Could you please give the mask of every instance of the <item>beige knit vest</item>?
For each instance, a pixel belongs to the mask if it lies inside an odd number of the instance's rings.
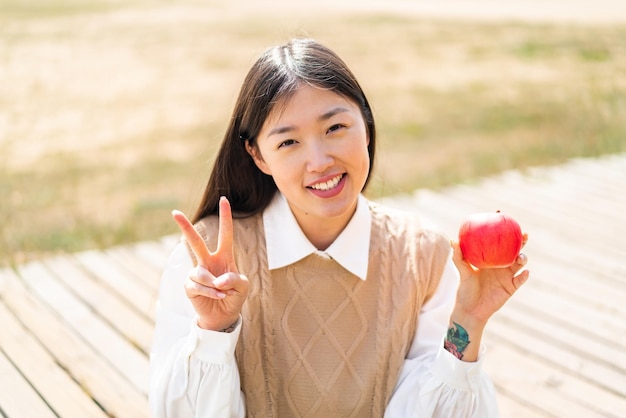
[[[250,293],[242,311],[243,325],[236,352],[248,417],[270,418],[313,417],[382,417],[398,378],[401,366],[413,340],[421,307],[436,289],[449,253],[449,243],[441,235],[421,229],[416,220],[371,203],[372,223],[367,281],[363,281],[345,270],[333,260],[319,255],[311,255],[288,267],[268,271],[263,221],[260,215],[234,220],[235,255],[238,269],[250,279]],[[210,217],[200,222],[197,226],[210,248],[215,249],[217,233],[217,217]]]

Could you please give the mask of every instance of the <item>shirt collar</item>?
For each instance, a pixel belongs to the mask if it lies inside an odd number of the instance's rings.
[[[268,263],[269,270],[281,268],[294,263],[314,253],[332,258],[344,268],[364,281],[367,275],[371,226],[371,214],[367,201],[363,196],[359,195],[356,210],[349,223],[331,245],[324,251],[319,251],[306,237],[299,226],[285,198],[279,191],[263,213],[263,219],[265,232]]]

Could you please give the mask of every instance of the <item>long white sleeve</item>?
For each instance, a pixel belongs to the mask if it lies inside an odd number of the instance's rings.
[[[244,399],[240,390],[239,375],[234,353],[241,327],[241,321],[232,333],[224,333],[200,329],[197,325],[197,317],[184,291],[184,281],[192,265],[187,249],[183,244],[179,244],[172,254],[164,271],[159,292],[155,332],[150,359],[150,390],[149,399],[153,416],[160,418],[215,417],[245,417]]]
[[[432,298],[423,306],[415,339],[403,367],[397,384],[385,414],[386,418],[428,417],[437,418],[498,418],[498,411],[494,388],[490,380],[482,370],[482,363],[484,356],[482,350],[478,362],[462,362],[443,348],[443,339],[447,331],[450,316],[454,306],[459,279],[457,270],[450,259],[445,269],[439,286]]]

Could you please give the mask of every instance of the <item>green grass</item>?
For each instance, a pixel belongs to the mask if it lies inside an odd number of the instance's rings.
[[[264,47],[302,33],[317,38],[337,50],[357,74],[374,108],[378,126],[379,151],[376,171],[368,193],[373,198],[424,188],[435,189],[512,169],[560,163],[574,157],[590,157],[626,151],[626,27],[596,26],[429,21],[389,15],[297,16],[285,22],[268,11],[265,17],[232,14],[208,23],[191,13],[173,20],[142,17],[144,12],[170,8],[169,3],[98,1],[90,3],[66,0],[27,2],[13,0],[0,4],[0,62],[8,79],[0,98],[0,264],[15,263],[52,253],[98,248],[177,233],[169,214],[174,207],[191,213],[199,199],[239,85],[249,65]],[[109,11],[133,10],[133,20],[108,20]],[[199,7],[203,3],[182,0],[172,4]]]

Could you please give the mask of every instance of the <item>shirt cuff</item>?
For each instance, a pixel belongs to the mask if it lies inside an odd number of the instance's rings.
[[[433,374],[446,384],[457,389],[468,391],[473,391],[479,381],[482,370],[482,365],[485,352],[485,347],[481,346],[477,362],[465,362],[460,360],[445,349],[442,344],[439,349],[437,356],[433,365]]]
[[[195,316],[193,320],[191,333],[194,346],[193,355],[199,360],[206,363],[217,364],[225,364],[231,362],[234,358],[235,349],[241,329],[242,321],[240,316],[234,330],[229,333],[202,329],[197,324],[197,319]]]

